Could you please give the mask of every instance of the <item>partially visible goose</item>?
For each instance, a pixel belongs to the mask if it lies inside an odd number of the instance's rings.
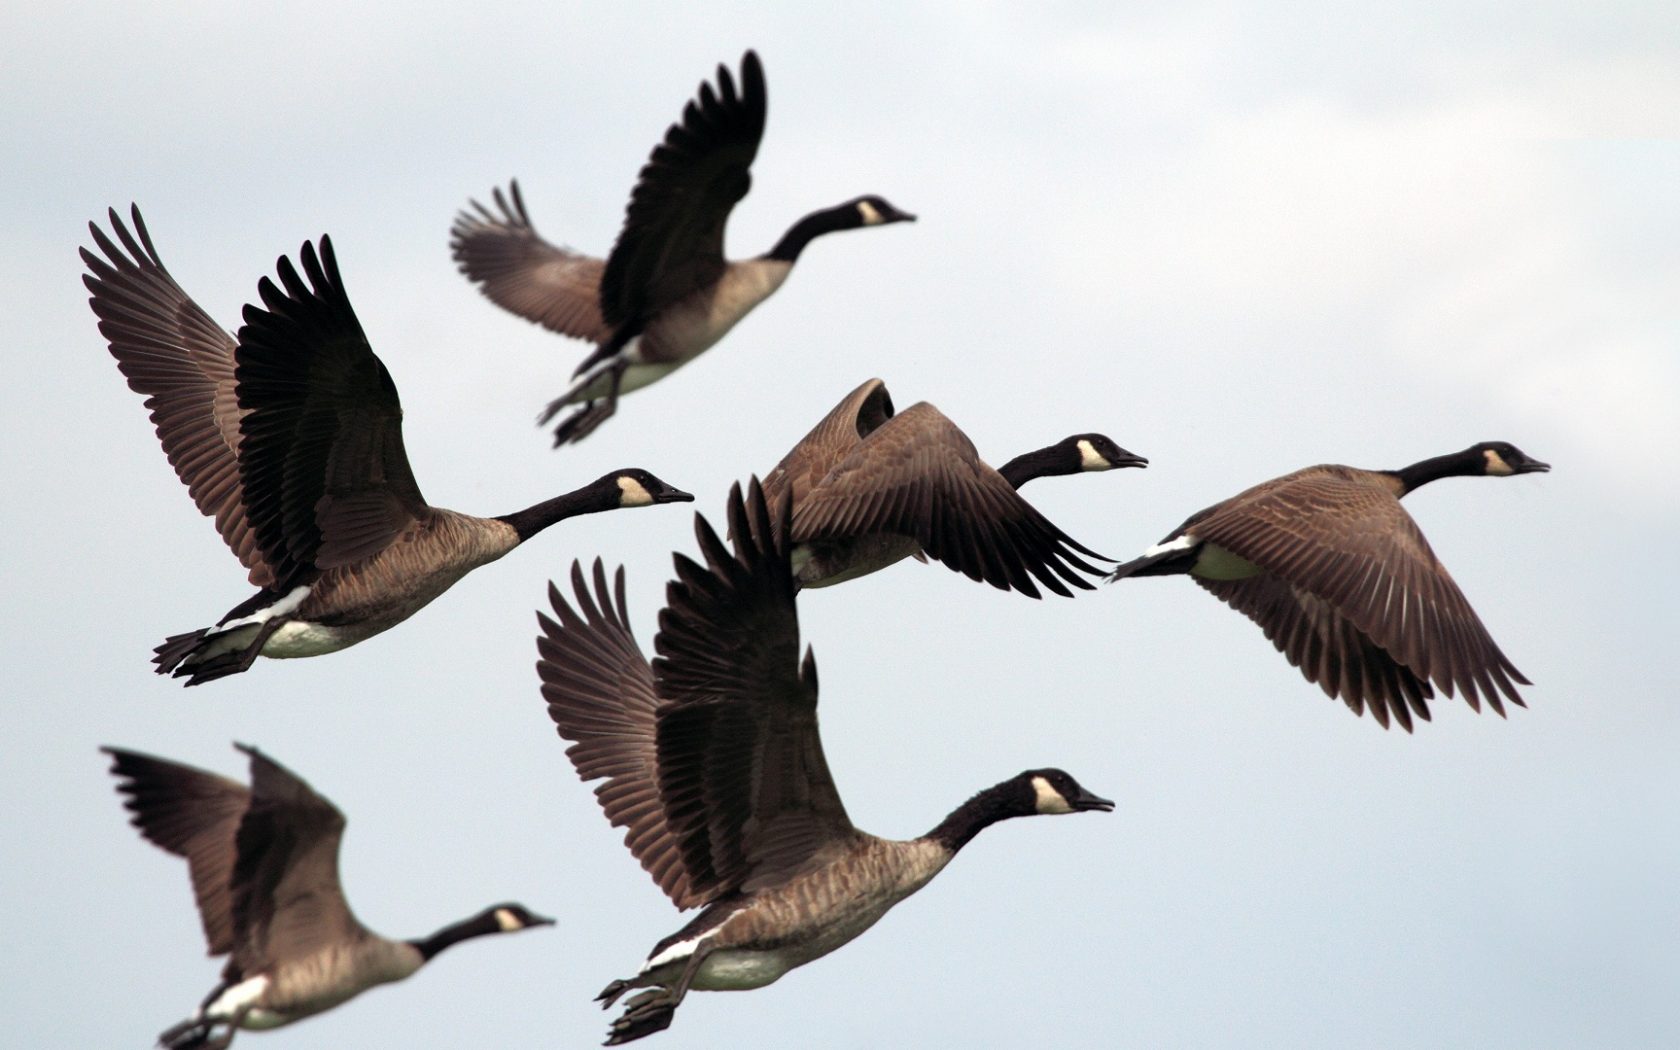
[[[1058,595],[1071,595],[1063,581],[1082,589],[1092,588],[1075,570],[1102,575],[1073,552],[1109,561],[1068,536],[1014,491],[1035,477],[1147,465],[1147,460],[1124,450],[1102,434],[1081,434],[1013,459],[999,472],[981,461],[971,440],[935,407],[923,401],[897,414],[883,381],[870,378],[842,399],[768,474],[763,485],[772,504],[786,494],[792,498],[793,561],[796,580],[805,587],[829,586],[869,574],[922,551],[971,578],[1039,598],[1033,577]]]
[[[376,985],[405,979],[446,948],[469,938],[554,924],[515,903],[499,904],[417,940],[392,940],[377,935],[357,921],[344,898],[338,874],[338,852],[346,821],[340,810],[301,779],[251,746],[235,745],[250,757],[251,787],[207,771],[136,752],[106,747],[134,826],[153,844],[187,860],[210,956],[228,955],[221,979],[192,1016],[160,1034],[159,1043],[171,1050],[227,1047],[238,1029],[272,1029],[329,1009]]]
[[[307,287],[288,258],[278,260],[281,288],[265,277],[258,286],[264,306],[247,305],[237,341],[218,327],[165,270],[136,207],[132,235],[113,209],[108,216],[121,248],[91,222],[92,238],[104,257],[82,248],[91,306],[122,372],[146,401],[166,454],[200,510],[209,515],[260,591],[231,610],[217,626],[171,637],[156,649],[157,672],[188,677],[189,686],[247,670],[257,656],[312,657],[354,644],[404,621],[474,568],[497,559],[556,521],[579,514],[692,499],[641,468],[613,472],[582,488],[497,518],[473,517],[427,504],[420,492],[404,451],[398,390],[369,345],[344,290],[329,238],[300,251]]]
[[[451,248],[460,269],[496,305],[560,333],[597,344],[575,372],[571,387],[547,406],[538,423],[546,423],[567,405],[584,404],[555,428],[555,446],[582,439],[616,411],[617,397],[658,380],[706,351],[784,282],[806,246],[818,235],[915,219],[876,195],[862,196],[802,217],[763,256],[732,262],[724,257],[724,230],[733,207],[749,192],[751,167],[765,126],[766,90],[762,66],[754,51],[743,56],[739,87],[727,67],[718,67],[716,88],[704,82],[639,173],[618,239],[605,262],[550,243],[535,233],[516,180],[508,197],[494,190],[495,212],[475,201],[453,223]]]
[[[611,1027],[608,1046],[664,1030],[687,991],[758,988],[850,941],[934,877],[980,830],[1008,817],[1113,809],[1059,769],[1031,769],[978,793],[919,839],[883,840],[852,827],[829,773],[816,725],[817,675],[812,653],[802,656],[786,540],[785,500],[776,525],[756,482],[744,502],[738,485],[731,492],[728,511],[735,555],[698,514],[695,528],[706,566],[677,555],[650,667],[629,630],[622,567],[610,589],[600,560],[594,565],[592,590],[575,561],[571,579],[577,611],[550,585],[555,620],[542,615],[538,668],[544,697],[581,779],[609,778],[595,792],[611,824],[627,827],[626,845],[678,908],[704,907],[694,920],[656,945],[638,975],[610,983],[598,998],[608,1007],[630,989],[642,988]]]
[[[1482,697],[1503,717],[1502,697],[1523,706],[1514,683],[1530,684],[1502,653],[1399,499],[1419,486],[1448,476],[1505,476],[1550,470],[1507,442],[1488,442],[1396,470],[1368,470],[1336,465],[1317,465],[1262,483],[1194,515],[1143,556],[1118,567],[1110,577],[1189,574],[1206,589],[1260,625],[1279,650],[1330,697],[1339,697],[1358,715],[1366,706],[1385,729],[1392,720],[1411,732],[1414,718],[1430,719],[1431,680],[1451,697],[1457,688],[1478,712]]]

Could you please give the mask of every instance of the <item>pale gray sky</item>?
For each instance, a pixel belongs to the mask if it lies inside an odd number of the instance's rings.
[[[1029,497],[1083,542],[1128,557],[1204,505],[1262,479],[1322,460],[1383,468],[1499,438],[1555,465],[1551,475],[1433,485],[1407,502],[1502,647],[1536,684],[1508,722],[1445,700],[1414,738],[1353,717],[1303,681],[1253,626],[1183,580],[1140,580],[1068,601],[1031,602],[914,563],[801,600],[802,625],[819,658],[827,754],[855,822],[880,835],[920,834],[971,792],[1027,767],[1056,763],[1120,805],[1113,815],[1004,823],[859,941],[759,992],[689,997],[662,1046],[1667,1047],[1680,1040],[1680,719],[1673,647],[1680,480],[1680,8],[1657,4],[1096,5],[894,4],[767,12],[748,5],[87,4],[0,12],[0,183],[12,215],[0,253],[10,374],[4,395],[5,658],[0,1008],[16,1046],[144,1047],[213,986],[183,867],[129,830],[97,746],[118,743],[243,776],[231,739],[260,744],[346,810],[345,885],[361,919],[385,934],[409,937],[510,897],[559,918],[558,928],[460,947],[411,980],[284,1031],[239,1036],[253,1047],[589,1046],[605,1031],[591,997],[683,921],[628,855],[567,763],[536,692],[533,609],[575,556],[628,563],[634,625],[648,646],[674,549],[692,550],[690,507],[565,522],[390,633],[332,658],[279,663],[189,692],[149,673],[148,650],[165,635],[211,623],[248,593],[237,565],[174,478],[96,330],[78,274],[86,221],[138,201],[171,272],[228,327],[279,254],[331,232],[353,303],[405,399],[407,448],[428,499],[463,511],[500,514],[631,463],[649,468],[717,511],[730,481],[767,469],[843,392],[879,374],[901,407],[926,398],[959,422],[993,463],[1080,430],[1100,430],[1152,460],[1150,470],[1035,482]],[[531,421],[585,351],[493,308],[453,271],[446,234],[455,209],[518,175],[539,231],[590,252],[609,248],[635,171],[701,78],[751,45],[764,56],[770,95],[768,134],[729,240],[736,254],[762,252],[798,215],[866,191],[883,193],[921,222],[818,241],[782,292],[702,361],[625,401],[618,418],[581,446],[554,454]]]

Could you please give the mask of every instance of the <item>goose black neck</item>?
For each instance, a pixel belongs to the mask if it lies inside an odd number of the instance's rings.
[[[817,211],[805,216],[792,225],[765,257],[770,259],[790,263],[796,262],[804,248],[815,238],[824,234],[855,228],[858,224],[857,210],[851,204]]]
[[[419,951],[423,961],[428,961],[444,950],[462,941],[476,937],[503,932],[493,912],[487,912],[445,927],[426,938],[407,942]]]
[[[607,483],[600,482],[560,495],[527,508],[498,518],[513,527],[522,543],[557,522],[570,517],[613,509],[620,505],[620,489],[608,479]]]
[[[1388,472],[1399,479],[1403,495],[1427,483],[1445,477],[1479,475],[1485,473],[1485,458],[1475,449],[1426,459],[1400,469]]]
[[[1057,445],[1040,449],[1020,455],[1006,463],[999,472],[1012,487],[1018,489],[1027,482],[1040,477],[1067,475],[1081,472],[1081,464],[1078,456],[1069,456],[1064,446]]]
[[[983,829],[999,821],[1013,817],[1028,815],[1035,811],[1030,805],[1024,805],[1019,797],[1021,789],[1015,780],[1006,781],[980,792],[955,809],[937,826],[925,836],[954,854],[969,842]]]

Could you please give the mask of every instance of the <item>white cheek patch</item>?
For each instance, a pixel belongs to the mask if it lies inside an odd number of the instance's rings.
[[[627,476],[619,476],[616,481],[621,492],[620,507],[634,507],[651,505],[654,501],[653,497],[643,485],[633,477]]]
[[[868,201],[859,201],[857,206],[863,225],[868,226],[880,224],[885,220],[878,210]]]
[[[513,932],[523,929],[523,925],[517,916],[510,910],[506,908],[499,908],[493,913],[499,929],[503,932]]]
[[[1096,450],[1092,443],[1087,439],[1080,439],[1077,444],[1081,459],[1081,470],[1086,471],[1099,471],[1112,469],[1114,464]]]
[[[1499,453],[1492,449],[1484,449],[1484,455],[1486,462],[1486,474],[1494,476],[1510,476],[1516,472]]]
[[[1074,811],[1064,796],[1059,792],[1042,776],[1036,776],[1031,780],[1036,796],[1036,812],[1040,814],[1066,814]]]

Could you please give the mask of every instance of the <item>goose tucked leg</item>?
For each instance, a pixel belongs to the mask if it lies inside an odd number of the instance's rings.
[[[610,385],[605,396],[587,401],[584,406],[562,421],[555,430],[554,448],[567,443],[580,441],[615,413],[624,374],[630,363],[627,353],[622,351],[607,362],[600,371],[593,372],[580,381],[584,386],[593,383],[604,371]],[[567,401],[564,395],[548,406],[539,422],[547,422]]]
[[[605,1045],[614,1046],[633,1041],[668,1028],[708,952],[699,946],[689,957],[678,979],[670,985],[657,985],[628,999],[622,1014],[612,1022]],[[614,981],[597,998],[604,1001],[603,1007],[609,1007],[624,991],[637,986],[636,979]]]
[[[251,641],[241,649],[221,652],[189,663],[196,653],[222,640],[223,634],[205,630],[172,637],[156,648],[154,660],[159,674],[170,674],[174,677],[188,677],[187,687],[248,671],[271,636],[289,620],[278,615],[261,623]]]

